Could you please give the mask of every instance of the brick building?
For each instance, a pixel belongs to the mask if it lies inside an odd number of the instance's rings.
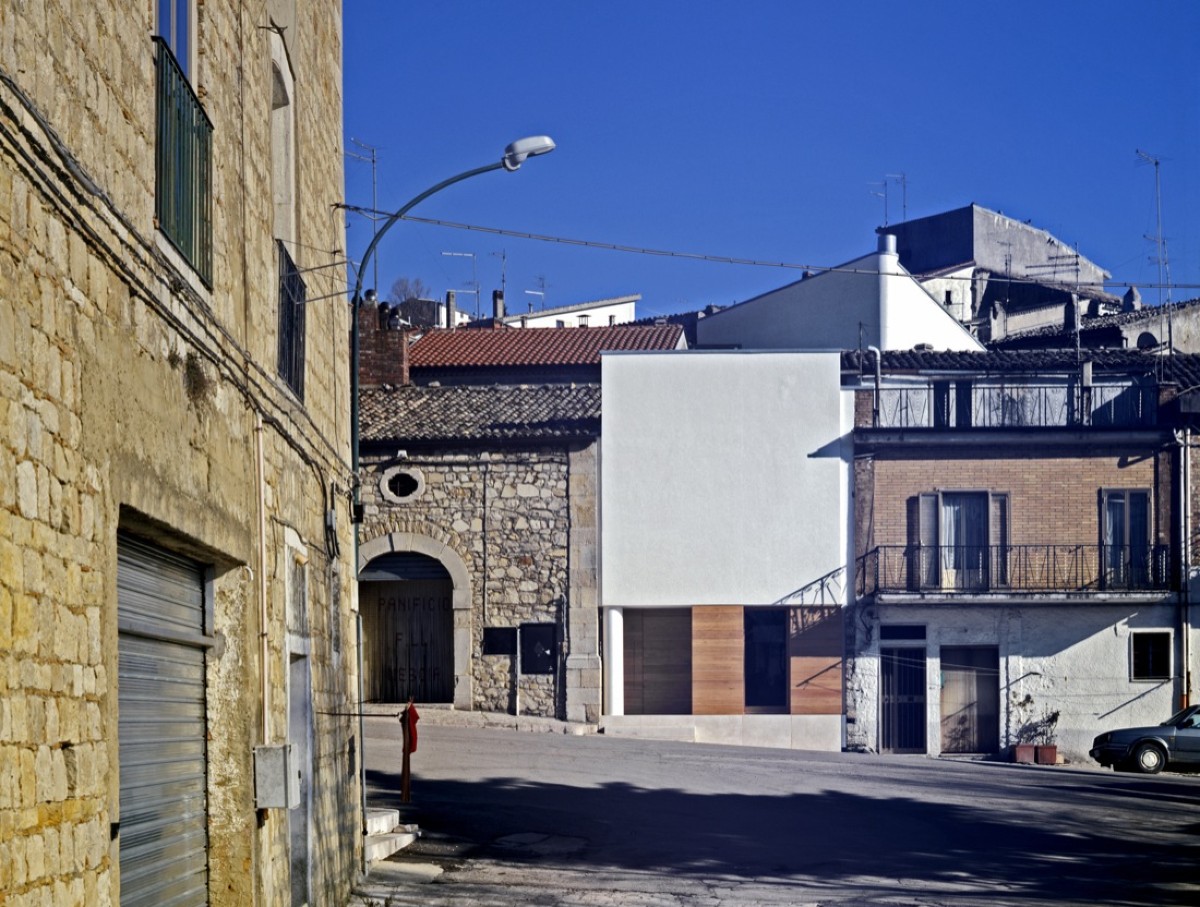
[[[340,4],[271,0],[258,4],[43,1],[0,4],[0,847],[0,900],[11,905],[345,903],[362,849],[357,727],[345,716],[356,699],[349,487],[347,312],[337,302],[305,303],[337,290],[344,229],[329,207],[342,199]]]
[[[1173,394],[1198,382],[1200,363],[1194,356],[1167,358],[1123,351],[1008,353],[944,353],[884,351],[878,374],[873,353],[846,353],[844,387],[855,389],[854,478],[856,596],[847,620],[847,746],[885,752],[1000,754],[1021,743],[1054,743],[1060,757],[1084,761],[1093,736],[1107,726],[1158,723],[1190,695],[1191,625],[1187,584],[1194,557],[1193,514],[1182,505],[1189,484],[1188,447]]]

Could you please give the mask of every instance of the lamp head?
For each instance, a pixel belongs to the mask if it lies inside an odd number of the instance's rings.
[[[513,142],[505,150],[502,160],[504,168],[510,172],[518,169],[527,158],[547,153],[554,150],[556,146],[550,137],[543,135],[523,138]]]

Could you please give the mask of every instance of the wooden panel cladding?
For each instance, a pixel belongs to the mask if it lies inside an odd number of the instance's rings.
[[[744,620],[742,606],[699,606],[692,609],[693,690],[693,714],[704,715],[744,714]]]
[[[665,609],[626,609],[624,613],[624,677],[625,713],[631,715],[662,714],[690,714],[692,707],[692,626],[691,609],[685,608]]]
[[[790,710],[791,714],[826,715],[841,714],[843,705],[843,658],[844,646],[843,609],[838,606],[808,606],[790,609],[789,634],[790,681]]]

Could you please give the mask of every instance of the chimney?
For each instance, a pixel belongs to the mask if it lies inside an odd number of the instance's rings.
[[[448,329],[454,329],[456,320],[455,291],[449,289],[446,293],[445,310],[445,316],[446,320],[445,327]]]
[[[499,321],[503,320],[505,316],[505,311],[504,290],[494,290],[492,294],[493,302],[493,316],[494,320]]]
[[[359,322],[359,381],[361,387],[377,387],[383,385],[407,385],[409,381],[409,357],[408,352],[409,332],[394,324],[389,307],[381,304],[373,313],[364,312]]]

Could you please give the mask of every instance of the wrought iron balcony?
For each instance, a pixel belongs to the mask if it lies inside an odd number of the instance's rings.
[[[879,546],[860,559],[856,580],[859,597],[879,593],[935,593],[964,595],[987,593],[1088,593],[1170,591],[1173,585],[1168,546],[1127,546],[1048,544],[1042,545],[958,546],[927,546],[909,545]]]
[[[1131,383],[1084,385],[1072,383],[1034,385],[945,380],[932,382],[923,386],[882,388],[879,395],[876,428],[943,428],[947,429],[1037,427],[1149,427],[1155,425],[1157,413],[1157,390],[1154,386]]]
[[[306,286],[302,277],[283,242],[277,240],[279,287],[278,371],[300,400],[304,399],[306,313]]]
[[[156,219],[159,228],[194,268],[206,285],[211,286],[213,255],[211,201],[212,174],[211,170],[212,124],[166,42],[160,37],[155,37],[156,57]]]

